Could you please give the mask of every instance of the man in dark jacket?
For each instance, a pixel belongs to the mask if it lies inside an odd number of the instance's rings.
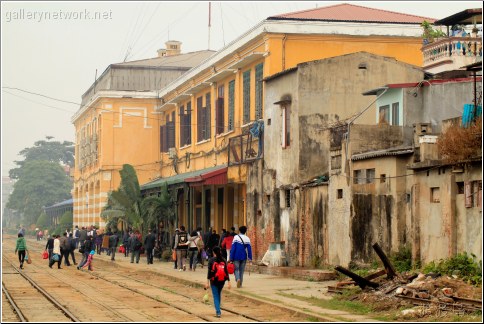
[[[80,250],[84,250],[83,254],[83,258],[79,265],[78,264],[77,268],[79,271],[84,265],[87,261],[90,253],[95,247],[94,248],[94,243],[92,243],[92,239],[89,235],[89,237],[87,237],[85,241],[81,242],[81,246]]]
[[[153,250],[155,246],[156,240],[156,238],[154,234],[153,236],[151,229],[150,231],[149,229],[148,234],[145,238],[144,242],[144,246],[147,256],[147,264],[153,264]]]
[[[111,253],[111,261],[115,261],[115,254],[117,247],[119,239],[118,233],[115,229],[115,231],[109,238],[109,246]]]
[[[50,264],[50,261],[52,258],[54,243],[54,237],[52,236],[50,236],[47,241],[45,248],[47,251],[48,249],[49,256],[48,261]]]
[[[64,265],[69,266],[70,266],[70,264],[68,258],[70,251],[70,245],[68,245],[67,234],[67,232],[64,232],[62,236],[59,239],[60,243],[61,255],[60,261],[61,260],[59,264],[61,263],[63,258],[64,258]]]
[[[81,247],[83,246],[85,241],[87,237],[87,231],[85,227],[82,227],[79,234],[79,243]]]

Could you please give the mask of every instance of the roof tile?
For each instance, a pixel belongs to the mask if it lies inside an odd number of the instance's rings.
[[[426,20],[432,23],[437,19],[389,11],[371,8],[350,4],[343,3],[330,6],[288,13],[270,17],[267,19],[284,19],[307,20],[338,21],[377,23],[394,23],[415,24],[419,24]]]

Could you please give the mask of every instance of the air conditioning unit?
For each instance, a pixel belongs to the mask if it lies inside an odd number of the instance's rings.
[[[175,159],[177,157],[176,154],[176,149],[174,148],[169,148],[168,153],[170,159]]]

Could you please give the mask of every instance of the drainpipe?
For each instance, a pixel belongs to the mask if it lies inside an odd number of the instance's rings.
[[[282,71],[286,70],[285,69],[285,45],[287,38],[287,34],[284,34],[284,36],[282,42]]]

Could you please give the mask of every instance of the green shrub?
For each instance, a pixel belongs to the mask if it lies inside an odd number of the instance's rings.
[[[475,254],[468,255],[466,251],[465,253],[460,253],[453,257],[445,259],[441,259],[437,262],[433,261],[429,263],[424,267],[423,272],[427,273],[431,272],[438,273],[445,275],[451,275],[457,270],[460,278],[473,284],[478,285],[482,283],[482,261],[477,262]]]
[[[408,246],[402,246],[399,251],[391,254],[390,259],[396,271],[400,272],[407,272],[411,270],[412,270],[412,257],[411,248]]]

